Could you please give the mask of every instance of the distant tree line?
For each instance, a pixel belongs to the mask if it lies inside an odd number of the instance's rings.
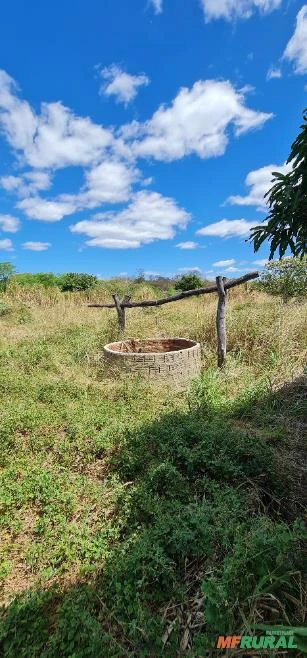
[[[6,288],[9,281],[13,280],[16,285],[25,286],[40,285],[46,288],[57,287],[63,292],[67,291],[71,292],[92,289],[98,283],[98,279],[96,276],[84,273],[65,273],[58,275],[49,272],[31,273],[16,273],[12,264],[8,262],[0,263],[0,290],[4,291]]]
[[[51,272],[27,273],[16,273],[12,264],[8,262],[0,263],[0,290],[4,291],[9,281],[13,281],[15,285],[22,286],[31,286],[38,285],[48,288],[55,287],[64,292],[84,291],[92,289],[103,283],[94,275],[70,272],[57,275]],[[151,275],[147,280],[143,271],[140,269],[135,277],[126,278],[127,283],[140,285],[145,284],[149,285],[153,288],[165,292],[174,292],[174,290],[183,290],[194,289],[202,286],[206,283],[198,274],[192,273],[188,273],[180,276],[170,277],[159,275]],[[118,279],[112,279],[115,287]]]
[[[65,273],[58,275],[46,272],[38,273],[15,273],[11,263],[3,262],[0,266],[0,293],[5,291],[10,280],[17,286],[30,286],[39,285],[47,289],[56,287],[63,292],[86,291],[101,287],[110,294],[117,292],[125,295],[127,288],[132,295],[134,286],[149,286],[158,293],[173,294],[177,291],[193,290],[210,284],[210,282],[203,279],[195,272],[187,273],[173,278],[159,275],[151,275],[147,280],[140,270],[135,277],[127,278],[123,281],[122,277],[108,280],[99,280],[96,276],[84,273]],[[252,285],[270,294],[281,296],[284,301],[294,298],[300,299],[306,296],[307,286],[307,257],[290,257],[275,261],[270,261],[264,269],[258,282]]]

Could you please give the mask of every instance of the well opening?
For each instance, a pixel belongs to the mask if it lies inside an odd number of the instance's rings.
[[[108,344],[103,348],[106,365],[115,373],[119,371],[138,376],[144,379],[154,380],[160,383],[170,384],[176,388],[186,388],[192,380],[200,374],[201,362],[200,345],[192,340],[178,337],[162,339],[128,339]]]
[[[109,344],[105,346],[109,351],[130,354],[164,353],[177,351],[190,348],[195,346],[196,342],[192,340],[181,338],[171,338],[167,339],[129,339]]]

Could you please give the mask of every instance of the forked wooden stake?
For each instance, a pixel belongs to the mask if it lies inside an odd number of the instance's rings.
[[[216,322],[218,345],[217,351],[218,357],[218,367],[223,367],[225,363],[227,346],[226,325],[226,312],[227,290],[225,290],[224,285],[226,282],[226,278],[221,276],[217,276],[216,280],[218,295],[218,302],[217,309]]]
[[[124,296],[122,300],[120,300],[118,295],[117,294],[113,294],[112,296],[113,298],[118,317],[118,322],[119,332],[120,336],[123,336],[125,331],[125,308],[124,304],[130,301],[130,296],[126,295]]]

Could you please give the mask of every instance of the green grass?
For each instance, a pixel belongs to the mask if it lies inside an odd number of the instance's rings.
[[[228,317],[230,353],[225,371],[216,371],[213,309],[183,303],[181,314],[170,308],[159,321],[168,335],[191,335],[203,340],[204,372],[187,394],[176,394],[128,379],[111,380],[94,358],[102,344],[115,337],[115,318],[87,310],[81,318],[78,306],[62,313],[29,306],[30,319],[20,326],[18,313],[6,314],[0,320],[5,333],[0,356],[1,427],[0,504],[2,607],[0,626],[0,651],[4,658],[69,658],[183,656],[204,657],[212,640],[222,633],[248,632],[253,623],[305,625],[302,577],[302,498],[301,493],[304,399],[300,377],[303,353],[302,306],[290,305],[286,312],[268,297],[256,296],[252,308],[247,295],[232,301]],[[130,315],[129,335],[161,335],[154,313]],[[196,319],[191,327],[191,311]]]

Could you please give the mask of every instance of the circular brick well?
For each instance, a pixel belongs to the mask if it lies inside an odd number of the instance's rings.
[[[103,349],[105,359],[108,366],[116,371],[138,375],[144,379],[154,380],[158,383],[164,382],[181,389],[187,387],[191,380],[195,378],[200,374],[201,364],[201,355],[199,343],[185,338],[169,338],[167,339],[129,339],[105,345]]]

